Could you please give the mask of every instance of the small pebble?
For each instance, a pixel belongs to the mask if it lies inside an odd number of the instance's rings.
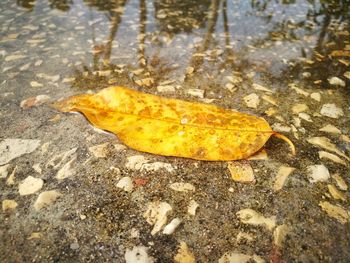
[[[79,249],[79,244],[76,242],[70,244],[70,248],[73,250],[75,250]]]
[[[22,195],[29,195],[34,193],[40,190],[42,187],[44,183],[44,181],[40,178],[35,178],[31,176],[28,176],[27,178],[22,181],[19,185],[19,194]]]

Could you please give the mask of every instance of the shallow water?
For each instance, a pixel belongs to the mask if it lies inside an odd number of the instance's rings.
[[[170,262],[176,251],[179,240],[185,240],[200,262],[215,262],[226,252],[234,250],[249,254],[258,254],[266,260],[277,255],[271,247],[271,233],[240,226],[235,213],[240,209],[250,207],[271,215],[277,215],[280,224],[287,223],[295,229],[287,241],[281,257],[286,261],[319,262],[345,262],[349,256],[349,222],[343,225],[320,209],[319,200],[327,200],[349,211],[349,191],[342,190],[347,199],[339,201],[327,192],[327,184],[336,185],[334,179],[312,185],[308,180],[307,167],[317,164],[327,165],[331,175],[338,174],[349,184],[349,163],[341,156],[346,165],[318,157],[320,149],[307,142],[310,137],[327,137],[343,153],[348,156],[350,152],[350,1],[276,1],[260,0],[148,1],[16,0],[1,0],[0,5],[0,121],[2,129],[0,139],[11,138],[39,139],[52,144],[48,156],[38,153],[23,160],[17,158],[11,165],[18,165],[17,183],[11,188],[1,181],[2,199],[13,199],[20,203],[17,214],[0,215],[2,224],[6,225],[1,231],[8,236],[1,246],[8,252],[2,258],[11,263],[10,250],[17,250],[13,261],[55,259],[71,262],[75,258],[94,260],[100,255],[103,261],[121,261],[127,248],[142,244],[148,247],[158,262]],[[143,172],[130,172],[124,165],[127,156],[141,154],[129,149],[114,154],[111,158],[91,160],[87,147],[107,140],[110,144],[116,138],[95,133],[82,118],[60,115],[47,105],[47,101],[26,107],[20,106],[23,100],[39,95],[47,95],[49,102],[77,93],[94,92],[111,85],[119,85],[158,95],[208,103],[251,113],[266,118],[273,128],[287,135],[296,144],[298,155],[294,158],[288,155],[287,145],[275,140],[267,144],[270,160],[263,164],[256,161],[251,162],[258,177],[254,185],[235,183],[230,179],[225,165],[186,160],[145,155],[155,161],[169,162],[178,169],[172,181],[190,181],[198,187],[196,198],[202,202],[198,221],[184,220],[182,229],[169,237],[151,236],[139,210],[143,211],[148,201],[165,199],[180,207],[185,207],[186,196],[171,194],[166,189],[169,175]],[[65,196],[52,214],[54,218],[38,215],[27,207],[36,200],[18,197],[16,184],[30,174],[44,178],[47,189],[59,189]],[[55,154],[70,149],[73,145],[80,147],[77,167],[79,176],[87,172],[87,178],[80,176],[78,181],[55,182],[51,169],[36,175],[31,167],[37,162],[43,164]],[[123,176],[144,177],[150,182],[149,188],[139,188],[131,197],[115,190],[115,181],[109,179],[106,172],[112,165],[117,167]],[[296,167],[297,172],[284,193],[275,194],[271,189],[276,172],[281,165]],[[33,253],[26,237],[36,231],[46,233],[45,242],[54,244],[60,238],[57,228],[64,232],[68,228],[73,234],[65,233],[60,245],[46,253],[42,245]],[[240,231],[247,231],[255,237],[268,236],[268,240],[259,238],[243,244],[230,240]],[[89,219],[88,223],[65,218],[82,208]],[[76,239],[93,243],[77,251],[68,246]],[[133,227],[142,229],[139,239],[122,237]],[[322,111],[325,104],[333,104],[338,113],[331,117]],[[319,131],[329,123],[337,128],[339,132]],[[83,235],[83,227],[91,227],[100,231]],[[15,237],[23,224],[26,236],[22,239]],[[112,210],[122,208],[127,212],[114,215]],[[105,217],[99,218],[97,208],[104,210]],[[80,185],[79,198],[71,196]],[[206,177],[208,173],[215,175],[213,181]],[[122,201],[113,205],[115,195]],[[30,217],[29,223],[20,219],[24,216]],[[179,208],[179,213],[185,218],[185,212]],[[191,232],[191,223],[198,234]],[[100,242],[105,249],[96,248]],[[19,243],[26,247],[22,253]],[[233,187],[235,194],[227,191]],[[87,198],[82,194],[90,191]],[[64,206],[68,213],[61,212]],[[290,207],[299,211],[290,211]]]

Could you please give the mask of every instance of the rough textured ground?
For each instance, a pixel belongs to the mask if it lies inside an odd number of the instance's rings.
[[[71,3],[62,1],[0,1],[0,199],[2,206],[0,217],[0,262],[249,262],[350,262],[349,157],[350,153],[349,60],[350,44],[349,5],[344,1],[317,1],[312,5],[304,1],[288,4],[271,1],[204,1],[199,4],[195,1],[180,1],[176,4],[165,1],[78,1]],[[209,103],[264,117],[274,128],[287,136],[296,144],[297,156],[291,156],[287,143],[272,137],[265,146],[267,154],[262,160],[227,162],[209,162],[147,154],[135,151],[125,146],[114,136],[94,129],[82,115],[63,114],[50,107],[51,103],[63,97],[79,93],[94,92],[110,85],[121,85],[145,92],[169,97]],[[181,219],[181,223],[171,234],[163,234],[163,228],[175,218]],[[233,180],[229,167],[248,167]],[[194,200],[199,207],[190,215],[188,207]],[[158,206],[171,207],[162,217]],[[159,232],[150,222],[159,224]],[[241,183],[243,175],[250,180]]]

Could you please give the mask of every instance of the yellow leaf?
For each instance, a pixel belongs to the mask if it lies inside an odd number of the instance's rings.
[[[132,90],[124,87],[109,87],[94,95],[84,94],[70,97],[55,104],[56,108],[63,112],[79,111],[83,113],[89,121],[97,127],[114,133],[128,146],[139,151],[168,156],[185,157],[200,160],[234,160],[247,158],[259,150],[272,135],[285,140],[290,146],[294,155],[295,149],[293,143],[286,137],[273,131],[267,122],[262,118],[217,107],[212,105],[165,98]]]

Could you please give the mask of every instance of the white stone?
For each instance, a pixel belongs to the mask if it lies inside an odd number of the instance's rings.
[[[164,225],[166,224],[168,214],[172,211],[172,207],[169,204],[165,202],[156,201],[154,202],[150,202],[146,211],[143,216],[149,224],[153,226],[153,228],[151,232],[152,235],[154,235],[161,230]]]
[[[312,183],[319,182],[319,181],[323,182],[327,181],[330,177],[330,175],[328,169],[323,165],[311,165],[313,166],[308,166],[307,171],[308,169],[309,181]]]
[[[332,104],[324,104],[321,109],[320,114],[327,117],[334,118],[339,118],[339,117],[344,115],[343,110],[335,105],[336,104],[330,103]]]
[[[258,106],[260,102],[259,96],[257,94],[253,93],[248,95],[243,98],[246,104],[249,108],[254,108],[255,110]]]
[[[350,71],[347,71],[342,75],[348,79],[350,79]]]
[[[348,187],[344,179],[338,174],[334,174],[333,176],[332,174],[332,178],[336,181],[337,185],[341,190],[346,191],[347,191]]]
[[[150,171],[154,171],[165,170],[170,173],[173,173],[175,170],[173,166],[169,163],[159,162],[155,162],[153,163],[147,163],[143,165],[141,170]]]
[[[184,242],[180,242],[180,246],[178,251],[177,253],[174,257],[174,263],[196,263],[196,262],[195,258],[193,254],[189,249],[186,243]]]
[[[42,179],[38,178],[35,178],[31,176],[28,176],[27,178],[22,181],[19,185],[19,194],[22,195],[29,195],[34,193],[40,190],[42,187],[44,183]]]
[[[250,183],[254,181],[255,179],[254,173],[253,169],[248,161],[231,161],[233,162],[228,162],[228,169],[230,172],[232,180],[243,183]]]
[[[39,88],[44,86],[44,85],[36,81],[31,81],[30,83],[31,87],[35,88]]]
[[[169,235],[173,233],[176,229],[182,222],[182,220],[178,218],[174,218],[170,223],[165,226],[163,230],[163,234]]]
[[[245,263],[250,262],[252,261],[257,263],[261,263],[266,262],[262,258],[254,254],[255,255],[249,255],[241,253],[235,252],[226,252],[218,261],[218,263]]]
[[[128,249],[126,250],[125,257],[125,262],[128,263],[153,263],[155,258],[148,256],[148,248],[147,248],[143,246],[134,246],[132,250]]]
[[[50,205],[56,201],[56,199],[60,197],[61,195],[60,193],[55,190],[51,190],[49,191],[45,191],[39,194],[38,198],[37,199],[34,204],[34,208],[38,211],[43,208]]]
[[[345,81],[344,81],[338,77],[332,77],[328,79],[329,84],[331,85],[345,87],[346,83],[345,85]]]
[[[175,91],[175,87],[171,85],[166,85],[162,86],[157,86],[157,91],[161,93],[174,93]]]
[[[309,110],[309,107],[305,104],[295,104],[292,108],[292,112],[295,114],[300,114],[298,113],[304,112]]]
[[[343,207],[336,205],[334,205],[326,201],[321,201],[319,204],[319,205],[322,209],[322,210],[326,212],[328,216],[329,216],[336,219],[336,220],[342,224],[344,224],[350,221],[350,211],[345,210]]]
[[[15,177],[17,169],[17,165],[16,165],[9,177],[8,177],[6,181],[6,185],[14,185],[15,183]]]
[[[190,215],[195,216],[197,208],[199,207],[199,205],[195,200],[191,200],[189,203],[187,212],[188,212]]]
[[[278,173],[276,177],[273,189],[276,191],[278,191],[282,189],[288,177],[295,169],[296,168],[284,166],[281,166],[279,169]]]
[[[150,162],[144,156],[140,155],[137,155],[128,157],[127,158],[126,168],[133,170],[141,170],[144,164]]]
[[[35,97],[31,97],[24,100],[20,102],[20,107],[24,109],[27,109],[34,106],[38,106],[43,104],[47,102],[51,99],[51,97],[47,95],[38,95]]]
[[[116,186],[119,188],[120,188],[127,192],[132,192],[134,187],[132,179],[130,177],[126,176],[126,177],[121,178],[119,181]]]
[[[188,91],[187,89],[187,94],[189,94],[189,95],[203,99],[204,97],[204,90],[198,89],[189,89]]]
[[[56,179],[61,180],[62,180],[71,176],[74,175],[75,171],[75,165],[77,158],[78,157],[73,157],[72,159],[62,166],[62,168],[58,171],[56,175]]]
[[[16,139],[4,139],[0,144],[0,165],[2,165],[6,164],[11,161],[11,160],[28,153],[30,153],[34,151],[38,148],[40,144],[40,140],[36,140]]]
[[[328,133],[341,134],[341,131],[336,127],[333,125],[329,124],[319,129],[319,131],[328,132]]]
[[[158,162],[150,163],[150,161],[143,156],[141,155],[134,155],[136,156],[131,156],[127,158],[127,160],[126,167],[129,169],[139,171],[152,171],[152,172],[160,170],[165,170],[171,173],[175,171],[174,167],[171,164],[162,162]]]
[[[300,118],[309,122],[313,122],[313,120],[312,120],[310,115],[306,113],[302,112],[297,115],[300,117]]]
[[[89,147],[89,151],[93,154],[95,158],[103,158],[107,157],[108,153],[108,147],[109,143],[104,143],[102,144],[101,144]]]
[[[45,165],[48,167],[53,167],[54,169],[58,169],[61,165],[65,164],[69,159],[72,159],[77,157],[76,152],[78,148],[76,147],[70,150],[66,151],[54,156],[54,157],[50,159],[48,163]]]
[[[186,192],[195,191],[195,187],[191,184],[190,183],[176,182],[178,183],[173,183],[169,186],[172,190],[182,192]]]
[[[276,227],[273,234],[273,240],[274,244],[278,247],[282,247],[283,245],[283,243],[287,234],[289,234],[291,229],[286,225],[283,224]]]
[[[315,93],[311,93],[310,96],[311,98],[319,102],[321,101],[321,94],[317,92],[313,92]]]
[[[40,167],[40,163],[37,163],[32,166],[32,167],[37,173],[42,174],[42,168]]]
[[[8,169],[10,165],[11,164],[5,164],[7,165],[0,166],[0,179],[3,179],[7,177],[8,175]]]
[[[279,132],[289,132],[291,131],[291,127],[289,126],[284,125],[280,123],[274,123],[272,126],[273,130]]]
[[[332,161],[336,163],[343,164],[341,165],[347,166],[347,163],[336,155],[330,153],[325,151],[319,151],[319,155],[320,159],[327,159]]]
[[[3,212],[10,211],[16,209],[16,208],[18,205],[16,201],[14,200],[12,200],[6,199],[2,201],[2,208]]]
[[[341,151],[336,147],[336,145],[331,142],[328,138],[324,137],[313,137],[307,140],[309,143],[327,150],[335,153],[343,157],[349,161],[350,161],[349,157],[348,157]]]
[[[346,201],[346,195],[342,192],[337,189],[334,185],[329,184],[327,185],[329,192],[334,199],[339,200]]]
[[[259,84],[253,83],[252,86],[254,89],[258,90],[272,93],[272,90],[263,86]]]
[[[274,216],[268,218],[257,212],[252,209],[243,209],[239,211],[236,214],[241,222],[245,224],[256,225],[261,225],[265,227],[269,230],[271,230],[275,227],[276,223],[276,217]]]

